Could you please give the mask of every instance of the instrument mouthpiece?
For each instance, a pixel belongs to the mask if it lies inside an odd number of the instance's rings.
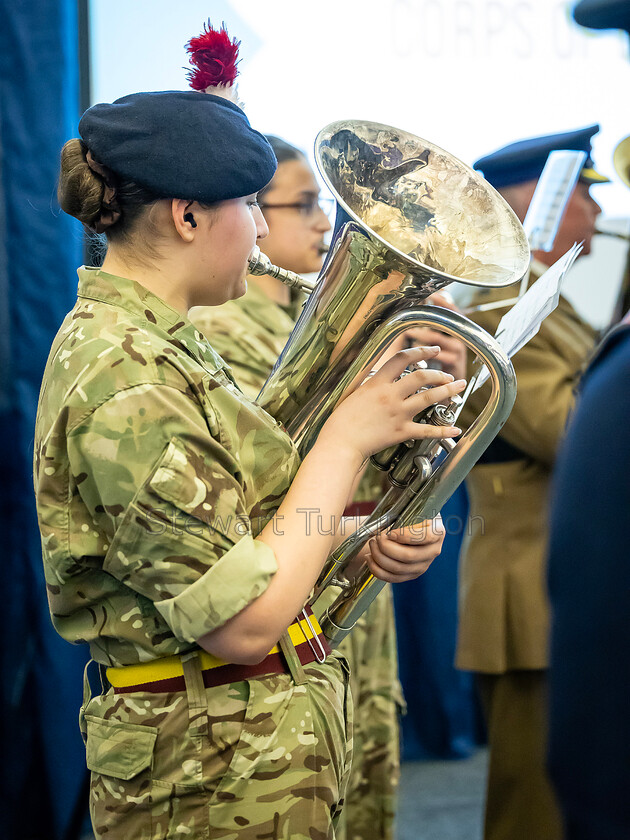
[[[277,278],[286,285],[299,290],[310,294],[315,287],[315,283],[311,283],[299,275],[291,271],[273,265],[267,256],[261,252],[256,245],[248,262],[248,272],[254,276],[268,275]]]

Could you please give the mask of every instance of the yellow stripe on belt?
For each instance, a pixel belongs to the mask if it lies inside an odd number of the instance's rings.
[[[174,655],[143,663],[118,667],[110,667],[105,670],[107,678],[113,688],[120,688],[148,683],[183,676],[183,668],[180,656]],[[291,641],[295,647],[313,637],[313,633],[307,622],[303,619],[296,619],[288,628]],[[200,662],[202,670],[208,670],[229,664],[204,650],[200,650]],[[316,634],[321,634],[321,628],[315,616],[311,614],[310,621]],[[279,646],[275,645],[267,655],[279,653]]]

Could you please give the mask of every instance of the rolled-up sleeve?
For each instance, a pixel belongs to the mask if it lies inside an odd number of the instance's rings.
[[[154,603],[176,637],[183,641],[194,642],[202,636],[216,629],[239,612],[264,591],[277,568],[277,561],[271,548],[247,535],[220,558],[211,569],[195,582],[189,585],[178,596]]]
[[[253,538],[236,454],[227,451],[204,414],[187,395],[163,385],[152,388],[135,389],[99,407],[72,435],[70,454],[73,473],[81,478],[78,489],[85,504],[111,540],[102,562],[102,570],[151,602],[179,640],[191,643],[225,623],[265,591],[278,566],[272,549]]]

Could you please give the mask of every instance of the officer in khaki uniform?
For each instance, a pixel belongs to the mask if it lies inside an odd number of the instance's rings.
[[[393,606],[390,587],[386,587],[338,649],[349,662],[354,716],[353,757],[342,820],[347,840],[388,840],[393,837],[395,806],[400,770],[399,728],[398,718],[403,700],[399,679]],[[289,289],[276,280],[249,276],[247,294],[220,307],[199,307],[188,313],[191,320],[228,364],[235,379],[246,395],[255,399],[283,348],[299,314],[300,304],[289,300]],[[307,229],[317,245],[330,225],[316,203],[318,186],[302,153],[272,135],[270,140],[280,164],[271,185],[259,194],[259,202],[268,221],[271,233],[261,247],[266,253],[267,245],[280,265],[302,272],[316,270],[321,262],[321,250],[309,258],[308,243],[301,254],[292,238],[293,253],[274,249],[277,228],[288,223]],[[367,509],[367,504],[382,495],[382,473],[369,467],[354,497],[361,500],[355,507],[359,513]],[[277,207],[302,195],[310,179],[315,201],[309,214],[297,207]],[[315,606],[316,615],[322,612],[333,591]],[[269,213],[266,203],[286,213]]]
[[[561,837],[561,824],[545,767],[547,717],[546,702],[549,620],[545,565],[549,484],[556,454],[574,403],[574,390],[597,337],[594,330],[579,315],[563,295],[556,310],[543,322],[539,332],[513,359],[518,385],[516,404],[505,426],[468,477],[470,500],[470,530],[463,547],[460,580],[460,613],[456,665],[476,673],[487,720],[490,753],[485,822],[485,840],[554,840]],[[608,181],[593,170],[590,139],[599,126],[591,126],[582,130],[515,143],[476,162],[475,166],[501,192],[522,220],[549,152],[555,149],[583,150],[590,154],[567,206],[552,253],[535,252],[529,279],[531,284],[576,241],[584,241],[584,253],[588,253],[599,208],[588,192],[591,184]],[[474,312],[469,316],[493,335],[506,307]],[[479,292],[471,303],[474,307],[514,297],[514,288]],[[488,396],[487,386],[470,396],[462,420],[465,425],[477,414]]]

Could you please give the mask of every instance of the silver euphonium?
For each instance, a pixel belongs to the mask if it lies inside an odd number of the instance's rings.
[[[330,583],[342,588],[320,623],[333,647],[341,641],[385,584],[372,576],[366,564],[348,581],[343,572],[370,537],[386,528],[418,525],[436,515],[498,432],[511,411],[516,393],[515,374],[510,360],[495,339],[465,317],[440,307],[421,305],[429,295],[455,281],[477,286],[501,287],[520,281],[530,267],[528,242],[519,221],[504,199],[476,172],[437,146],[402,130],[371,122],[337,121],[319,132],[315,148],[317,167],[338,202],[335,230],[326,262],[283,351],[257,400],[291,435],[304,456],[342,395],[362,381],[396,337],[413,327],[431,327],[458,338],[489,368],[492,392],[483,410],[458,440],[408,442],[378,454],[372,461],[388,472],[391,486],[369,519],[334,552],[325,565],[312,598],[313,603]],[[450,426],[459,412],[461,397],[446,405],[436,405],[416,420]],[[252,270],[265,273],[270,267],[253,263]]]

